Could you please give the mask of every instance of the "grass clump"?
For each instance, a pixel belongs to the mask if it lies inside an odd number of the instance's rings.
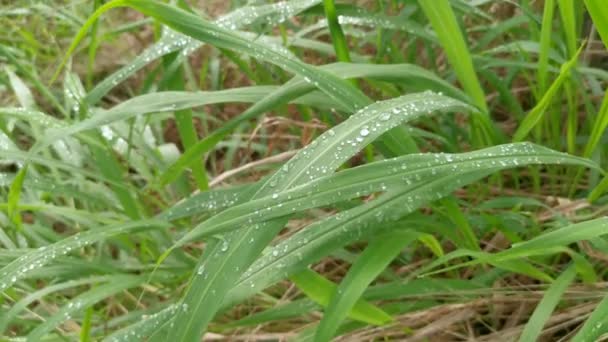
[[[157,341],[246,340],[428,340],[433,341],[556,340],[600,341],[608,330],[606,293],[602,289],[608,245],[604,236],[608,231],[604,141],[607,123],[606,50],[608,15],[599,1],[365,1],[356,3],[314,0],[206,2],[203,6],[191,1],[98,0],[91,2],[63,1],[48,5],[25,1],[1,5],[0,21],[8,32],[0,37],[0,85],[1,222],[0,241],[0,329],[4,340]]]

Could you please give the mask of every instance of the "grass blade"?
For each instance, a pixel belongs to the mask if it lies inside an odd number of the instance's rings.
[[[148,229],[153,229],[168,228],[169,224],[154,220],[144,220],[110,226],[97,230],[92,230],[77,234],[59,241],[59,242],[31,252],[20,257],[4,267],[0,271],[0,291],[3,291],[19,280],[29,276],[35,275],[35,271],[49,263],[58,257],[69,253],[80,248],[112,237],[121,234],[132,233]]]
[[[561,86],[570,76],[570,70],[576,66],[578,58],[584,46],[583,44],[577,52],[574,57],[561,66],[560,73],[558,76],[536,105],[526,116],[522,121],[513,136],[513,141],[515,142],[524,140],[524,139],[535,126],[539,123],[548,107],[554,98]]]
[[[472,117],[474,129],[482,135],[478,137],[478,143],[486,144],[497,140],[497,133],[489,117],[489,111],[485,99],[485,95],[475,71],[470,53],[455,16],[447,0],[419,0],[418,3],[431,23],[447,56],[449,62],[452,66],[465,91],[471,98],[474,104],[482,113]]]
[[[338,14],[337,16],[335,5],[333,0],[323,0],[325,14],[330,31],[332,40],[338,61],[345,62],[350,62],[349,49],[343,32],[339,22],[338,21]]]
[[[605,4],[602,0],[584,0],[585,5],[601,38],[604,44],[604,46],[608,47],[608,9]]]
[[[590,316],[585,322],[577,334],[573,337],[571,341],[574,342],[599,341],[600,337],[608,332],[608,296],[606,296],[600,302]]]
[[[402,250],[405,246],[409,244],[417,238],[417,234],[410,232],[393,232],[386,235],[380,236],[372,241],[354,263],[345,277],[334,293],[315,334],[315,341],[330,341],[351,308],[361,296],[367,287],[389,264]]]
[[[554,281],[544,295],[542,299],[538,304],[520,336],[519,341],[534,341],[538,339],[542,331],[543,327],[560,301],[563,294],[574,280],[576,275],[576,269],[574,265],[571,265]]]
[[[146,282],[147,277],[141,276],[124,276],[117,277],[116,281],[98,286],[76,297],[69,303],[58,310],[54,315],[50,317],[43,323],[39,325],[27,335],[27,340],[32,342],[39,341],[49,332],[62,322],[71,318],[71,316],[82,311],[86,308],[112,295],[132,287],[138,286]]]
[[[338,286],[315,272],[307,269],[291,276],[290,279],[297,285],[299,289],[307,295],[310,299],[324,307],[331,305],[332,295],[337,290]],[[381,325],[391,321],[392,317],[377,307],[364,300],[355,300],[352,306],[346,310],[345,315],[355,320],[375,325]]]
[[[377,103],[363,109],[338,126],[327,132],[303,149],[268,180],[264,186],[255,194],[254,199],[275,194],[330,173],[372,141],[388,130],[405,121],[413,119],[431,110],[448,110],[458,108],[468,108],[463,103],[437,94],[425,93],[407,95],[400,98]],[[284,225],[286,219],[281,219],[261,224],[259,229],[250,229],[243,233],[236,231],[224,237],[222,242],[216,244],[215,248],[206,250],[198,267],[202,267],[210,273],[210,278],[194,277],[189,290],[184,299],[184,303],[194,311],[178,316],[175,326],[171,331],[171,335],[186,340],[198,338],[221,305],[224,295],[237,280],[240,275],[231,271],[237,269],[245,271]],[[182,239],[178,244],[186,240]]]
[[[277,65],[286,70],[306,78],[338,103],[346,107],[354,106],[360,108],[366,105],[365,96],[352,85],[312,66],[305,64],[294,58],[289,54],[277,47],[270,47],[246,39],[232,31],[220,27],[181,9],[155,1],[133,0],[114,0],[99,8],[87,21],[81,29],[68,50],[66,56],[70,55],[79,43],[91,25],[104,13],[112,8],[128,6],[156,19],[177,31],[201,41],[206,42],[216,47],[232,50],[264,60]],[[66,57],[61,65],[65,64]]]
[[[548,0],[544,2],[544,9],[542,17],[541,33],[540,38],[537,76],[538,90],[539,97],[540,96],[544,95],[547,87],[547,78],[548,72],[547,72],[549,60],[549,53],[551,50],[553,27],[553,20],[555,5],[554,0]]]
[[[20,213],[18,209],[19,202],[24,180],[27,173],[28,166],[24,165],[19,171],[15,177],[10,187],[8,196],[7,211],[9,218],[15,225],[18,230],[20,230],[22,222]]]

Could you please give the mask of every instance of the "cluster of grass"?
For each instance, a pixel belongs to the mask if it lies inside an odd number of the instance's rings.
[[[241,1],[196,1],[114,0],[40,2],[22,0],[1,3],[0,12],[0,208],[0,329],[2,340],[159,341],[239,340],[348,341],[386,340],[431,341],[599,341],[608,331],[608,298],[603,281],[607,275],[608,185],[606,174],[608,111],[608,7],[603,0],[491,1],[410,0],[338,2],[331,0]]]

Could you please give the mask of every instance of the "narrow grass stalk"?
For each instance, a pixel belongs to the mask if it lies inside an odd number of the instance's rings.
[[[198,141],[198,137],[191,109],[176,110],[174,113],[175,120],[182,143],[185,151],[187,151],[195,145]],[[208,177],[201,157],[200,159],[194,161],[190,166],[193,175],[199,190],[204,191],[208,189]],[[181,66],[177,71],[172,73],[169,77],[168,84],[169,89],[174,90],[184,90],[184,80],[183,69]]]
[[[339,22],[334,2],[333,0],[323,0],[323,3],[325,14],[328,24],[334,48],[338,61],[347,62],[351,62],[348,45],[344,34]]]
[[[546,0],[544,3],[544,9],[542,19],[540,38],[540,48],[538,60],[537,81],[537,96],[541,99],[547,89],[547,81],[549,62],[549,53],[551,50],[553,21],[555,5],[554,0]]]
[[[561,67],[559,75],[535,106],[525,117],[516,131],[513,136],[513,142],[522,141],[528,135],[530,131],[536,127],[543,117],[548,107],[553,101],[562,85],[570,75],[570,71],[577,65],[578,57],[583,50],[584,44],[583,44],[572,58]]]
[[[497,142],[499,141],[496,130],[491,121],[488,108],[485,99],[485,95],[480,83],[473,65],[472,58],[455,16],[448,1],[446,0],[418,0],[420,5],[435,31],[447,56],[447,57],[464,89],[480,112],[478,115],[472,117],[473,132],[477,132],[475,138],[478,146],[482,146]]]
[[[559,303],[564,293],[576,277],[576,269],[574,265],[571,265],[556,279],[546,292],[542,299],[538,304],[520,336],[519,341],[524,342],[531,341],[535,341],[539,338],[543,328],[555,308]]]

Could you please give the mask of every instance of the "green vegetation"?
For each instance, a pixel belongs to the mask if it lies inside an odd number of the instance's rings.
[[[414,0],[160,1],[150,0],[40,1],[1,1],[0,14],[0,327],[1,341],[197,341],[204,340],[357,341],[599,341],[608,334],[608,297],[603,280],[608,276],[608,176],[605,171],[608,155],[608,9],[603,0],[511,1]]]

